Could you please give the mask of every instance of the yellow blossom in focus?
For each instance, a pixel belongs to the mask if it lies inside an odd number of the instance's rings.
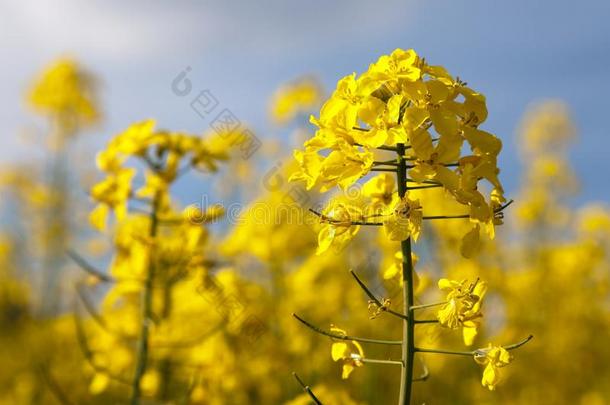
[[[355,340],[347,341],[334,342],[331,347],[331,356],[334,361],[340,361],[343,363],[342,370],[342,378],[347,379],[355,368],[363,366],[364,353],[361,345]],[[347,332],[331,324],[331,332],[336,334],[345,336]]]
[[[494,390],[496,386],[500,381],[500,374],[499,369],[507,365],[512,361],[513,357],[507,350],[502,347],[489,345],[487,348],[475,350],[474,360],[480,364],[485,366],[482,379],[482,385],[492,391]]]
[[[333,199],[322,213],[320,220],[323,224],[318,234],[318,247],[315,254],[319,255],[323,253],[333,246],[338,250],[342,249],[357,233],[360,229],[360,225],[354,225],[353,222],[362,221],[362,209],[346,200],[338,199]]]
[[[423,216],[419,200],[410,200],[406,194],[401,201],[397,202],[388,218],[384,219],[383,225],[387,235],[390,240],[401,241],[411,237],[416,241],[421,231]]]
[[[447,293],[446,300],[437,313],[437,317],[440,325],[452,329],[463,328],[463,335],[464,343],[469,346],[473,344],[474,339],[478,333],[479,319],[482,315],[481,310],[482,301],[487,290],[487,283],[478,280],[472,284],[468,284],[466,280],[456,281],[443,278],[438,281],[438,286],[440,290]]]
[[[396,191],[395,193],[396,185],[395,176],[389,173],[382,173],[372,178],[364,184],[361,191],[362,191],[362,195],[371,199],[371,209],[374,213],[379,209],[383,210],[387,206],[391,204],[397,196]]]
[[[384,165],[394,162],[373,161],[378,149],[386,151],[396,151],[399,144],[407,147],[405,159],[409,161],[407,175],[412,182],[442,187],[460,204],[466,208],[471,221],[475,224],[465,239],[462,251],[471,257],[476,251],[479,230],[483,229],[490,237],[494,237],[494,226],[499,224],[495,209],[498,196],[502,196],[503,189],[498,177],[497,159],[503,143],[494,135],[479,128],[488,115],[484,96],[453,77],[442,67],[429,65],[412,50],[395,49],[390,55],[382,56],[359,76],[354,73],[339,80],[332,95],[320,110],[319,118],[312,117],[311,122],[318,128],[314,136],[304,143],[304,149],[293,153],[301,169],[289,179],[304,181],[308,189],[318,186],[323,193],[335,185],[345,189],[373,170],[388,171]],[[405,240],[410,234],[416,240],[421,226],[415,213],[411,221],[403,216],[394,215],[384,222],[393,240]],[[391,198],[389,176],[379,176],[366,183],[364,192],[371,197],[374,206]],[[486,197],[480,184],[483,180],[492,186],[492,194]],[[463,154],[465,144],[470,147],[470,154]]]

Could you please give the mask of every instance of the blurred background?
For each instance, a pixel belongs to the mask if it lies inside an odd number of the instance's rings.
[[[500,163],[508,194],[515,188],[519,171],[514,138],[518,121],[530,103],[555,97],[566,101],[583,136],[570,150],[577,173],[583,181],[581,199],[603,199],[608,193],[598,185],[601,174],[610,170],[610,162],[604,158],[606,144],[606,99],[610,84],[605,78],[610,62],[610,29],[606,23],[610,7],[605,1],[572,1],[491,3],[486,1],[452,2],[389,1],[378,4],[363,2],[263,2],[181,1],[170,4],[160,1],[139,2],[59,0],[42,4],[36,1],[4,2],[0,3],[2,74],[0,84],[0,120],[4,135],[0,157],[3,161],[32,152],[17,136],[24,129],[28,114],[21,101],[30,79],[41,67],[60,55],[73,56],[100,75],[104,123],[89,140],[100,143],[134,120],[155,117],[163,126],[200,132],[210,124],[193,112],[185,101],[171,93],[171,81],[189,65],[195,89],[209,89],[243,121],[252,125],[261,137],[273,135],[267,125],[267,99],[280,84],[305,74],[315,74],[328,89],[347,73],[363,71],[379,55],[398,48],[414,48],[432,64],[442,64],[488,97],[489,126],[505,143]]]
[[[480,385],[480,368],[471,360],[421,356],[432,375],[426,383],[416,383],[414,404],[610,404],[610,265],[610,197],[606,178],[609,171],[607,126],[610,60],[610,2],[524,1],[345,2],[101,1],[58,0],[50,2],[0,0],[0,286],[0,358],[6,366],[0,373],[0,404],[42,404],[127,403],[139,322],[136,301],[117,308],[107,303],[123,293],[81,270],[90,264],[113,276],[121,238],[93,232],[87,222],[90,188],[99,177],[94,158],[113,136],[137,121],[154,117],[160,127],[209,135],[214,115],[199,115],[190,102],[204,90],[252,131],[262,144],[252,159],[234,158],[212,179],[189,173],[174,184],[172,196],[179,205],[241,204],[223,220],[206,225],[201,250],[208,261],[202,273],[169,286],[176,303],[152,338],[160,346],[143,381],[143,404],[308,404],[290,373],[297,370],[327,404],[394,404],[399,377],[394,369],[367,365],[342,381],[341,366],[331,360],[329,340],[304,328],[289,316],[294,311],[326,329],[332,322],[354,334],[399,339],[401,326],[383,316],[370,320],[365,297],[346,271],[353,267],[385,297],[396,287],[388,273],[394,262],[394,250],[363,234],[338,255],[314,256],[317,227],[280,217],[261,225],[245,207],[261,203],[268,207],[280,206],[289,191],[269,186],[272,175],[284,180],[292,168],[291,151],[314,133],[308,121],[342,76],[366,70],[369,64],[397,48],[414,49],[431,64],[439,64],[486,96],[489,117],[483,127],[504,141],[498,164],[507,197],[516,199],[495,241],[486,241],[478,260],[461,259],[455,251],[462,233],[452,225],[434,224],[429,230],[430,238],[419,245],[422,296],[434,302],[438,277],[485,279],[489,284],[486,325],[476,343],[517,341],[532,332],[536,339],[516,353],[497,392],[488,392]],[[42,114],[31,94],[57,58],[68,58],[87,75],[96,115],[65,142],[58,139],[48,115]],[[199,290],[212,276],[224,297],[238,297],[238,307],[261,328],[261,339],[228,321],[225,307]],[[423,328],[419,338],[429,346],[460,347],[460,335]],[[396,358],[396,351],[372,347],[365,352],[379,358]],[[279,99],[291,108],[278,118]],[[181,96],[186,80],[191,91]]]

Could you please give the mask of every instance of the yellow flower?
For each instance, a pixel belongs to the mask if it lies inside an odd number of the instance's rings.
[[[371,126],[371,130],[358,130],[353,132],[352,135],[355,142],[368,147],[375,148],[387,144],[393,145],[399,142],[404,143],[407,141],[407,135],[403,126],[399,124],[400,118],[400,111],[405,98],[399,94],[391,97],[386,104],[374,97],[368,98],[367,102],[360,111],[360,115],[364,121]]]
[[[319,185],[320,191],[324,192],[337,185],[344,189],[355,183],[359,179],[368,173],[372,167],[373,159],[373,154],[366,150],[361,150],[357,147],[350,145],[344,141],[337,141],[334,149],[324,158],[315,151],[295,151],[294,155],[302,170],[295,173],[290,177],[290,181],[301,180],[306,180],[307,190]]]
[[[496,386],[500,381],[500,374],[499,369],[507,365],[512,361],[513,357],[507,350],[502,347],[489,345],[487,348],[476,350],[474,357],[475,361],[480,364],[485,366],[482,379],[482,385],[490,390],[494,390]]]
[[[338,149],[334,150],[326,157],[322,163],[320,180],[322,184],[321,191],[325,191],[336,185],[344,189],[355,183],[359,179],[369,172],[373,163],[373,154],[366,150],[361,150],[344,142],[338,143]]]
[[[383,85],[387,86],[394,90],[398,85],[398,81],[415,81],[421,78],[421,70],[418,66],[420,61],[418,56],[414,50],[408,50],[396,49],[389,55],[383,55],[374,63],[370,65],[368,72],[364,76],[363,83],[368,87],[372,87],[376,89]]]
[[[305,181],[307,190],[311,189],[317,184],[320,173],[323,158],[314,151],[306,151],[294,150],[294,157],[300,167],[300,171],[297,171],[290,176],[289,181]]]
[[[401,201],[398,201],[389,217],[382,222],[387,235],[390,240],[401,241],[411,237],[416,241],[418,239],[421,229],[423,216],[419,200],[411,200],[405,195]]]
[[[358,207],[338,199],[333,199],[328,206],[323,212],[320,220],[323,224],[318,235],[318,247],[316,252],[317,256],[323,253],[333,246],[338,250],[342,249],[357,233],[360,229],[360,225],[353,225],[352,222],[362,220],[362,210]]]
[[[294,118],[297,114],[308,111],[319,106],[322,95],[321,87],[317,81],[311,78],[306,77],[287,84],[279,88],[273,96],[270,108],[271,115],[274,121],[279,124],[285,124]]]
[[[364,351],[361,345],[355,340],[345,341],[334,342],[331,347],[331,357],[335,362],[340,361],[343,363],[342,372],[342,378],[346,380],[355,368],[363,366]],[[347,332],[331,324],[331,332],[340,335],[345,336]]]
[[[373,149],[394,146],[400,143],[409,145],[408,159],[413,162],[407,176],[418,182],[437,182],[459,202],[470,209],[472,221],[485,225],[488,233],[493,235],[494,215],[490,196],[487,202],[478,188],[479,181],[487,179],[501,194],[502,186],[498,179],[497,158],[502,146],[500,140],[492,134],[478,128],[488,116],[484,96],[467,87],[463,82],[454,79],[441,66],[429,66],[412,50],[397,49],[390,54],[382,56],[358,77],[355,73],[340,79],[332,96],[322,107],[319,118],[311,120],[318,128],[314,137],[305,143],[305,152],[296,152],[295,157],[301,166],[301,172],[291,178],[306,181],[308,189],[320,184],[322,192],[337,185],[345,189],[371,170]],[[464,141],[469,145],[473,155],[463,158],[462,153]],[[449,167],[460,166],[454,170]],[[407,237],[403,234],[396,237]]]
[[[378,208],[382,209],[391,204],[397,196],[395,191],[396,185],[395,176],[389,173],[382,173],[372,178],[364,184],[361,191],[364,196],[370,198],[372,203],[370,207],[374,213]]]
[[[122,220],[125,216],[127,212],[127,202],[131,192],[131,183],[132,179],[135,174],[135,169],[125,168],[127,169],[121,169],[114,173],[110,173],[106,178],[91,188],[91,197],[99,203],[89,216],[90,223],[97,229],[101,231],[105,229],[107,216],[112,208],[118,221]]]
[[[33,108],[59,119],[65,130],[72,131],[79,126],[85,126],[95,123],[99,116],[98,106],[94,91],[94,78],[74,61],[70,59],[60,59],[47,68],[37,80],[29,95],[29,101]]]
[[[356,125],[358,118],[358,112],[363,103],[370,92],[360,86],[355,73],[354,73],[339,80],[336,89],[330,98],[322,107],[320,113],[320,122],[324,124],[343,128],[349,131]]]
[[[479,323],[478,319],[482,316],[481,311],[482,301],[487,290],[487,284],[478,280],[469,285],[466,280],[456,281],[444,278],[439,280],[438,285],[439,289],[447,293],[446,299],[446,303],[442,305],[437,314],[437,318],[440,325],[452,329],[463,327],[463,338],[466,345],[471,346],[478,332]]]
[[[548,153],[550,149],[559,149],[564,148],[575,138],[576,132],[575,126],[571,118],[569,108],[563,101],[557,100],[550,100],[536,105],[526,113],[519,132],[521,136],[523,149],[534,156],[542,152]]]
[[[385,269],[382,275],[383,279],[388,280],[395,279],[401,287],[403,284],[403,270],[403,256],[401,251],[397,251],[394,255],[392,264]],[[417,255],[412,252],[411,254],[412,258],[413,270],[413,289],[415,293],[419,290],[420,284],[420,278],[415,270],[415,268],[419,259]]]

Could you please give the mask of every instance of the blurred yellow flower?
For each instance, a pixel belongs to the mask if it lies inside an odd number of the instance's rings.
[[[29,103],[35,109],[59,120],[65,131],[71,133],[81,126],[85,126],[95,123],[99,117],[99,109],[94,91],[94,78],[73,60],[66,58],[57,60],[46,69],[35,82],[29,94]]]
[[[284,124],[294,119],[297,114],[309,111],[318,107],[322,99],[322,91],[321,86],[317,81],[310,77],[305,77],[280,87],[275,93],[272,98],[270,109],[271,116],[274,121],[279,124]]]
[[[90,223],[97,229],[101,231],[105,230],[107,217],[112,208],[118,221],[121,221],[125,216],[127,212],[127,201],[131,193],[131,183],[132,179],[135,174],[135,169],[129,168],[125,168],[110,174],[103,180],[91,188],[91,196],[98,204],[89,216]]]

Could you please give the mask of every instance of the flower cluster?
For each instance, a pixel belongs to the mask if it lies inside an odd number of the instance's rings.
[[[34,109],[57,119],[60,126],[69,133],[73,133],[78,128],[93,124],[99,119],[99,110],[94,90],[95,84],[92,76],[71,59],[60,59],[47,68],[34,84],[29,95],[29,103]]]
[[[507,205],[498,176],[497,158],[503,144],[495,135],[478,128],[487,118],[485,98],[439,66],[429,65],[412,50],[397,49],[389,55],[382,56],[361,75],[352,74],[340,79],[332,96],[323,104],[318,118],[312,117],[310,121],[318,128],[314,136],[305,142],[303,150],[293,152],[300,169],[290,177],[292,181],[304,181],[306,188],[325,192],[337,186],[344,191],[343,195],[333,197],[321,212],[313,211],[320,219],[317,255],[323,254],[332,247],[339,253],[364,226],[377,226],[384,230],[385,242],[381,243],[386,253],[391,252],[393,263],[384,271],[383,279],[398,282],[404,297],[402,311],[393,310],[391,298],[379,298],[352,272],[354,278],[369,298],[370,319],[375,319],[385,312],[403,321],[402,341],[346,337],[344,330],[333,328],[327,333],[297,317],[305,325],[320,333],[344,341],[332,343],[333,361],[343,361],[343,378],[347,378],[354,369],[366,363],[398,364],[402,367],[400,404],[410,403],[412,381],[427,378],[427,370],[421,377],[413,378],[414,360],[417,352],[427,352],[475,356],[487,365],[482,383],[492,390],[498,382],[497,369],[509,363],[508,349],[500,347],[472,352],[462,352],[421,348],[415,345],[416,325],[433,323],[452,329],[462,328],[464,343],[472,346],[480,325],[482,300],[487,290],[487,283],[441,279],[437,285],[447,296],[441,303],[415,305],[415,296],[422,282],[414,269],[417,256],[413,254],[411,241],[419,240],[425,220],[468,219],[470,224],[461,236],[460,254],[468,259],[478,251],[481,229],[493,240],[496,226],[502,223],[502,211]],[[400,344],[402,349],[401,361],[365,358],[359,341],[390,345]],[[427,208],[435,204],[426,189],[442,190],[452,206],[462,208],[462,214],[428,213]],[[440,306],[435,319],[416,319],[415,311]],[[367,180],[356,196],[350,187],[363,178]],[[400,242],[400,251],[396,252],[396,242]]]
[[[216,171],[219,162],[227,159],[226,146],[219,146],[217,142],[207,140],[199,136],[181,132],[155,130],[155,121],[149,119],[132,125],[111,140],[106,149],[97,155],[97,167],[106,174],[106,178],[92,188],[91,197],[99,203],[90,216],[91,223],[99,230],[104,230],[108,213],[112,210],[119,221],[124,218],[127,208],[129,197],[152,198],[159,193],[162,206],[167,206],[167,188],[183,171],[193,168],[202,171]],[[126,166],[128,159],[133,157],[139,158],[148,165],[149,169],[146,174],[146,184],[134,192],[132,186],[135,168]],[[180,166],[185,158],[188,162]]]
[[[305,149],[295,151],[294,155],[301,168],[291,179],[304,181],[308,189],[318,187],[323,192],[335,186],[345,189],[372,171],[376,171],[384,163],[391,165],[395,163],[375,161],[380,151],[397,151],[400,144],[405,150],[402,158],[409,162],[409,181],[417,187],[422,184],[432,184],[443,188],[459,203],[467,208],[472,227],[463,243],[476,247],[481,226],[493,239],[494,226],[502,222],[497,210],[504,201],[503,188],[498,178],[497,158],[502,146],[501,141],[491,133],[478,129],[487,117],[485,97],[457,78],[453,78],[444,68],[428,64],[412,50],[397,49],[389,55],[382,56],[361,75],[352,74],[341,79],[331,97],[322,107],[319,118],[310,118],[318,128],[316,135],[305,143]],[[416,239],[419,233],[419,203],[406,196],[402,201],[392,203],[393,217],[388,226],[392,239],[403,240],[410,236]],[[492,187],[486,198],[479,185],[483,179]],[[470,147],[471,155],[462,155],[464,143]],[[467,246],[462,251],[469,256],[475,249]]]

